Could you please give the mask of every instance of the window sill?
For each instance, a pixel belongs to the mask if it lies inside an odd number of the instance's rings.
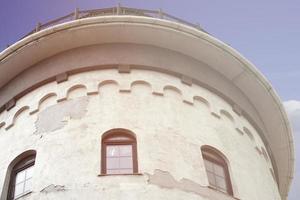
[[[235,197],[234,196],[222,191],[218,190],[215,188],[211,186],[207,186],[208,188],[222,195],[224,195],[228,198],[225,199],[241,200],[239,198]]]
[[[33,191],[28,191],[30,192],[27,192],[16,198],[14,198],[15,200],[20,199],[21,199],[26,196],[30,195],[32,192]]]
[[[105,176],[140,176],[144,174],[140,173],[133,173],[131,174],[99,174],[98,177]]]

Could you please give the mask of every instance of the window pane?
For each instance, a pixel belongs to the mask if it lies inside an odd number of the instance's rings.
[[[132,145],[120,145],[120,156],[132,156]]]
[[[32,166],[26,169],[26,179],[28,179],[32,178],[32,177],[34,166]]]
[[[226,191],[227,187],[226,189],[226,183],[224,178],[217,176],[216,175],[216,180],[218,188],[220,188]]]
[[[107,172],[107,174],[132,174],[133,173],[133,169],[108,169]]]
[[[27,192],[31,191],[32,187],[32,179],[27,179],[25,182],[25,187],[24,192]]]
[[[24,170],[19,172],[18,172],[16,176],[16,184],[17,184],[24,181],[25,179],[25,171]]]
[[[210,161],[206,160],[204,160],[204,162],[206,170],[211,171],[209,172],[213,172],[213,165]]]
[[[119,172],[121,174],[132,174],[133,173],[133,169],[120,169]]]
[[[108,154],[105,156],[110,157],[114,157],[119,156],[119,147],[116,145],[109,145],[108,147],[107,145],[107,150],[106,154]]]
[[[107,169],[107,174],[120,174],[118,169]]]
[[[214,171],[216,175],[223,177],[225,177],[224,170],[225,169],[221,166],[216,164],[214,164]]]
[[[18,184],[15,186],[14,197],[17,197],[23,193],[24,189],[24,182],[23,182],[19,184]]]
[[[133,164],[132,157],[120,157],[120,168],[123,168],[121,169],[126,168],[130,168],[130,170],[133,166]]]
[[[216,186],[215,177],[216,176],[212,173],[207,171],[208,180],[210,184],[211,185]]]
[[[109,157],[111,158],[107,158],[107,169],[118,169],[120,167],[119,164],[119,158],[118,157],[114,158],[115,157]]]

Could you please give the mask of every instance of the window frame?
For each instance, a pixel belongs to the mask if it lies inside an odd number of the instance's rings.
[[[135,134],[128,130],[124,129],[113,129],[103,134],[101,142],[101,175],[123,175],[138,174],[138,167],[137,148],[137,144]],[[109,174],[107,172],[107,156],[106,158],[107,146],[109,146],[110,145],[131,145],[132,147],[132,165],[133,173],[132,173]],[[118,140],[109,140],[117,137],[125,137],[126,139],[127,140],[122,139]]]
[[[226,161],[226,160],[221,152],[216,149],[212,147],[206,146],[205,146],[201,148],[201,149],[203,160],[203,165],[205,160],[209,161],[213,163],[222,167],[224,171],[225,181],[227,191],[226,194],[233,196],[233,190],[230,175],[227,162]],[[208,171],[205,165],[204,165],[206,174],[208,179],[209,187],[220,192],[221,192],[225,193],[224,191],[220,190],[215,186],[210,184],[207,173],[209,173],[206,171]]]
[[[35,154],[29,155],[19,161],[13,166],[10,176],[9,189],[8,187],[7,199],[10,200],[14,200],[19,198],[32,192],[32,190],[24,193],[21,195],[17,197],[16,198],[14,192],[15,194],[16,180],[17,174],[35,165],[35,163],[36,155]]]

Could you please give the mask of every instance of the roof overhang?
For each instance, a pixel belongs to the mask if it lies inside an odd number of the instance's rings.
[[[224,43],[206,33],[195,28],[171,21],[146,17],[132,16],[101,16],[76,20],[60,24],[35,33],[19,41],[0,53],[0,88],[4,86],[20,73],[37,63],[61,52],[75,48],[97,44],[118,43],[129,43],[154,46],[169,49],[183,54],[205,63],[228,79],[234,85],[241,91],[255,108],[259,117],[252,116],[263,131],[263,135],[273,156],[277,171],[281,196],[285,199],[288,193],[294,169],[294,154],[293,139],[288,119],[282,104],[278,96],[264,76],[245,58],[232,48]],[[15,96],[0,96],[0,102],[5,103]],[[192,73],[187,75],[194,76]],[[239,100],[232,99],[234,102]],[[236,102],[240,105],[243,103]]]

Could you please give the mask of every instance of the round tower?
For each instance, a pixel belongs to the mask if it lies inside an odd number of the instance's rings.
[[[78,10],[64,17],[37,26],[35,30],[0,53],[0,165],[0,184],[1,200],[22,199],[111,199],[218,200],[286,200],[293,174],[294,156],[293,140],[290,126],[281,102],[270,84],[250,62],[231,47],[215,38],[199,27],[160,11],[119,7],[84,11]]]

